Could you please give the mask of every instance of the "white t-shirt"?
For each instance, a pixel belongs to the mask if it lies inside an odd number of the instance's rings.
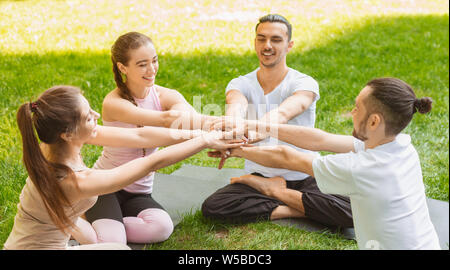
[[[264,116],[267,112],[277,108],[283,101],[299,90],[311,91],[316,94],[313,103],[301,114],[288,121],[288,124],[301,126],[314,127],[315,121],[315,116],[316,102],[319,98],[319,90],[318,83],[311,77],[290,68],[287,74],[283,80],[273,91],[264,96],[264,92],[257,79],[257,73],[258,69],[246,75],[234,79],[230,81],[226,88],[226,92],[233,90],[238,90],[246,97],[248,102],[247,119],[252,120],[257,120]],[[245,169],[246,173],[250,173],[257,172],[267,177],[280,176],[287,180],[302,180],[310,176],[301,172],[284,169],[272,168],[263,166],[248,160],[245,160]],[[308,153],[316,153],[311,151],[302,149],[270,137],[258,143],[258,145],[272,145],[283,144],[288,145],[300,151]]]
[[[398,134],[394,141],[379,146],[373,149],[365,149],[364,142],[355,139],[354,144],[355,152],[323,156],[314,159],[312,164],[314,173],[319,189],[324,193],[345,195],[350,197],[356,237],[360,249],[387,249],[392,250],[440,249],[439,240],[433,224],[431,222],[427,205],[419,157],[411,142],[410,136],[405,134]]]

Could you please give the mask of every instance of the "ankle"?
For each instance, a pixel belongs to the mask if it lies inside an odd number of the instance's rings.
[[[270,217],[270,220],[273,220],[287,218],[298,218],[303,217],[306,215],[304,213],[298,210],[285,205],[280,205],[273,210]]]

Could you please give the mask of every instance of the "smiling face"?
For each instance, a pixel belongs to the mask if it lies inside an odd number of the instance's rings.
[[[97,119],[99,118],[100,114],[96,112],[90,107],[89,103],[86,98],[82,95],[80,95],[80,101],[81,113],[80,122],[77,128],[75,136],[76,136],[78,140],[83,141],[83,142],[95,137],[97,134]]]
[[[126,75],[126,83],[129,89],[146,87],[150,87],[154,85],[157,72],[159,67],[158,58],[154,45],[151,43],[146,43],[146,44],[128,52],[129,57],[129,61],[125,64],[121,63],[117,63],[118,66],[121,72]]]
[[[259,24],[256,30],[255,49],[261,65],[265,67],[274,67],[281,63],[286,63],[286,54],[289,52],[293,45],[293,41],[288,41],[288,30],[286,25],[282,23],[276,22],[266,22]]]

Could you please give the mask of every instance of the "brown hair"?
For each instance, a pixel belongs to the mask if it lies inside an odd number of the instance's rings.
[[[150,38],[143,34],[136,32],[129,32],[122,35],[116,40],[111,49],[111,58],[113,66],[114,80],[115,78],[116,86],[118,87],[120,96],[125,99],[128,100],[137,106],[136,102],[132,96],[130,91],[126,85],[123,80],[122,75],[117,65],[118,62],[127,65],[129,61],[129,51],[140,48],[140,47],[149,43],[153,45],[153,41]]]
[[[64,232],[66,227],[74,226],[64,211],[64,206],[70,206],[70,203],[59,184],[59,180],[67,176],[73,176],[73,170],[64,164],[51,162],[45,158],[41,150],[38,139],[47,144],[64,143],[60,135],[64,133],[76,132],[78,126],[81,118],[81,111],[78,109],[81,92],[79,88],[68,86],[55,86],[45,91],[35,102],[28,102],[21,105],[17,113],[17,122],[22,136],[23,152],[23,161],[30,179],[37,189],[52,220],[59,229]]]
[[[429,97],[417,98],[412,88],[405,82],[397,78],[377,78],[368,82],[366,85],[370,87],[372,90],[365,101],[369,116],[372,113],[381,113],[386,123],[385,136],[398,135],[409,123],[412,119],[413,115],[417,111],[422,114],[428,113],[432,107],[432,99]]]

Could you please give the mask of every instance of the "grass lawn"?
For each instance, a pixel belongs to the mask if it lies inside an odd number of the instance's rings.
[[[449,7],[447,1],[215,1],[125,1],[81,1],[0,1],[0,237],[0,249],[6,240],[12,227],[20,192],[27,176],[21,161],[21,141],[15,118],[18,105],[35,98],[40,93],[53,85],[62,84],[74,85],[81,88],[95,110],[100,111],[103,97],[114,88],[109,51],[110,47],[119,35],[129,31],[139,31],[152,37],[159,53],[160,67],[157,79],[158,84],[179,90],[191,104],[196,96],[200,96],[203,110],[207,104],[225,105],[224,89],[231,79],[254,70],[259,64],[251,46],[258,17],[270,12],[284,14],[293,24],[294,49],[288,54],[288,65],[315,78],[319,82],[321,98],[318,102],[316,127],[335,133],[352,134],[352,121],[348,114],[352,107],[356,96],[367,81],[375,77],[388,76],[400,77],[414,87],[418,96],[430,96],[434,100],[432,112],[426,115],[416,115],[404,132],[410,134],[421,159],[426,195],[431,198],[449,201],[449,59]],[[150,249],[357,249],[356,243],[331,234],[308,232],[264,222],[237,226],[220,224],[207,220],[197,211],[185,217],[168,240],[163,243],[146,246]],[[185,163],[204,166],[217,167],[218,161],[208,158],[204,151],[184,161],[161,170],[162,173],[171,173]],[[101,153],[101,147],[87,146],[82,149],[86,164],[91,166]],[[232,158],[226,162],[226,167],[243,168],[243,160]]]

